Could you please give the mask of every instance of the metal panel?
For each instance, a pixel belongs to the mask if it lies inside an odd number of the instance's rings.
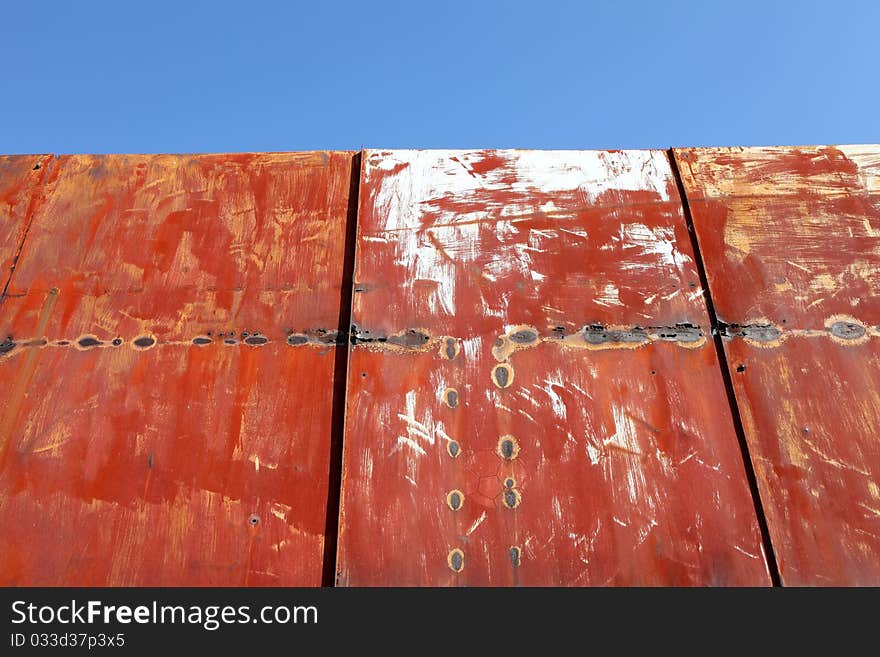
[[[771,581],[714,348],[704,335],[709,324],[675,181],[663,152],[366,151],[362,170],[353,310],[355,344],[350,357],[337,582],[349,585],[764,585]]]
[[[37,198],[21,258],[0,313],[0,329],[13,340],[0,361],[5,400],[0,421],[0,564],[0,583],[18,585],[319,585],[322,575],[334,383],[339,367],[335,342],[339,320],[352,163],[351,153],[187,156],[68,156],[55,161]]]
[[[876,340],[880,318],[880,249],[880,147],[846,147],[680,149],[675,154],[687,193],[713,299],[725,338],[725,349],[783,583],[790,585],[880,585],[880,391],[880,343]]]
[[[0,156],[0,304],[13,269],[19,249],[29,224],[34,195],[46,171],[45,167],[51,160],[51,156],[23,155],[21,156]],[[0,336],[1,340],[6,336]]]

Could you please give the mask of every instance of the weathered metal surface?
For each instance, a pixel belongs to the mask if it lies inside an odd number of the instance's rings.
[[[689,201],[713,298],[725,338],[725,349],[783,583],[791,585],[880,585],[880,344],[877,326],[880,321],[880,146],[850,147],[681,149],[675,153]]]
[[[362,170],[353,309],[353,347],[350,356],[337,583],[349,585],[624,585],[766,584],[770,581],[752,501],[713,345],[705,338],[709,323],[675,181],[663,152],[366,151]]]
[[[26,241],[0,312],[0,329],[8,344],[0,358],[3,398],[0,433],[0,583],[10,585],[316,585],[321,584],[336,355],[352,157],[349,153],[187,156],[65,156],[52,161],[31,206]],[[7,172],[0,188],[11,188]]]
[[[25,155],[21,156],[0,156],[0,302],[13,269],[19,249],[24,237],[29,221],[35,194],[45,173],[44,165],[51,160],[51,156]]]

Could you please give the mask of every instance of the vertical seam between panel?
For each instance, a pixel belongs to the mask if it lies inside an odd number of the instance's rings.
[[[335,586],[337,575],[337,555],[342,478],[343,452],[347,396],[348,368],[350,357],[350,343],[356,242],[362,155],[360,151],[352,155],[348,205],[344,238],[343,261],[343,272],[340,290],[340,306],[335,349],[334,375],[331,411],[331,436],[322,575],[322,586],[327,587]]]
[[[710,330],[714,342],[718,363],[727,396],[734,427],[736,433],[760,531],[770,576],[773,586],[781,586],[780,575],[754,467],[745,433],[721,335],[718,329],[718,319],[712,297],[689,202],[679,167],[675,157],[674,149],[669,148],[667,154],[678,190],[697,268],[710,321]]]

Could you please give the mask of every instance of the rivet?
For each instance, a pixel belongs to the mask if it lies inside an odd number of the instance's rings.
[[[441,349],[441,357],[451,361],[455,359],[459,352],[460,348],[456,338],[448,337],[443,342]]]
[[[152,336],[148,335],[144,335],[138,337],[133,340],[133,347],[140,350],[148,349],[152,347],[156,344],[156,339]]]
[[[520,449],[518,442],[512,435],[504,435],[499,440],[496,449],[497,454],[504,460],[511,460],[516,459],[519,453]]]
[[[443,398],[444,402],[448,407],[453,408],[457,408],[459,401],[459,394],[457,390],[453,388],[447,388],[443,394]]]
[[[496,386],[502,389],[509,387],[512,383],[514,378],[514,372],[512,367],[508,363],[503,363],[495,366],[492,371],[492,379]]]
[[[518,546],[511,546],[509,549],[509,555],[511,562],[514,567],[519,567],[521,560],[521,548]]]
[[[452,458],[456,458],[460,455],[461,451],[460,446],[458,442],[454,440],[450,440],[447,444],[447,451]]]
[[[513,509],[518,507],[521,502],[522,498],[520,493],[515,489],[509,489],[505,490],[502,497],[504,505],[508,508]]]
[[[455,489],[446,494],[446,501],[447,505],[451,510],[456,511],[460,509],[463,505],[465,497],[463,493],[459,490]]]
[[[457,573],[462,572],[464,565],[464,554],[462,550],[457,547],[449,552],[447,559],[448,566],[453,571]]]
[[[530,344],[534,342],[538,339],[538,332],[532,329],[521,329],[509,334],[509,339],[518,344]]]
[[[83,349],[87,349],[99,346],[102,344],[100,340],[94,336],[88,335],[82,337],[77,340],[77,345]]]
[[[857,323],[845,321],[835,321],[829,328],[830,333],[834,336],[846,340],[856,340],[865,336],[866,332],[866,328],[862,325]]]

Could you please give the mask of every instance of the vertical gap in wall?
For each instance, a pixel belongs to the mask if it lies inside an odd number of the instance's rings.
[[[361,152],[353,154],[343,253],[344,263],[340,294],[340,305],[335,352],[332,404],[331,438],[324,543],[322,586],[329,587],[334,586],[336,581],[336,564],[341,486],[348,361],[350,349],[350,334],[357,225],[361,163]]]
[[[760,530],[771,579],[773,586],[782,586],[777,563],[761,498],[754,467],[750,454],[735,394],[729,366],[718,326],[718,319],[711,293],[687,195],[673,149],[668,149],[667,154],[679,193],[698,272],[711,324],[710,330],[712,335],[734,425],[738,440]]]

